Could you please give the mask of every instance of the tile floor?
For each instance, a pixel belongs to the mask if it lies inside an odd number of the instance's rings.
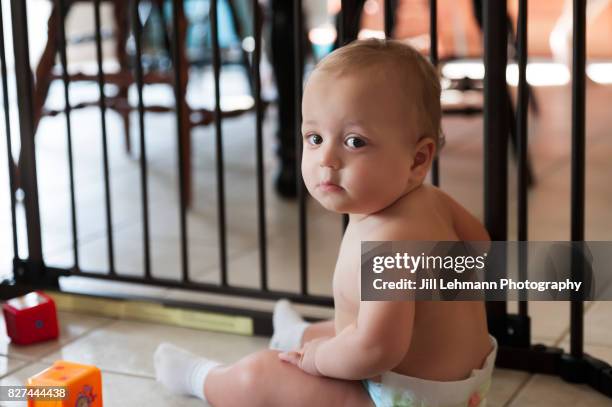
[[[261,337],[249,337],[202,331],[163,325],[105,318],[68,312],[59,312],[61,331],[59,340],[26,347],[11,345],[4,330],[4,324],[0,323],[0,385],[22,385],[27,378],[43,370],[55,360],[62,359],[96,365],[102,369],[105,406],[191,406],[202,405],[195,400],[173,396],[155,383],[151,356],[157,344],[163,341],[170,341],[195,353],[225,362],[232,362],[249,353],[266,347],[268,339]],[[493,406],[610,406],[610,400],[586,386],[569,384],[557,378],[544,375],[532,375],[522,372],[496,368],[489,404]],[[612,339],[604,333],[601,338],[587,336],[586,352],[608,361],[612,360]],[[586,312],[588,324],[599,321],[608,321],[611,310],[610,303],[598,303]],[[562,331],[556,339],[542,342],[558,343],[567,349],[568,336]],[[0,402],[0,406],[17,406],[26,404]]]
[[[0,384],[18,384],[59,358],[96,364],[103,369],[105,402],[110,406],[198,406],[196,401],[172,397],[154,382],[151,355],[158,342],[171,341],[202,355],[229,362],[267,345],[267,338],[237,336],[64,312],[60,312],[61,340],[24,348],[11,345],[4,332],[0,333]],[[536,88],[541,113],[530,118],[530,152],[537,181],[529,196],[529,237],[533,240],[565,240],[569,239],[570,105],[570,86]],[[253,115],[246,115],[223,123],[228,239],[229,278],[233,285],[258,286],[258,253]],[[179,279],[180,273],[176,139],[174,118],[165,114],[148,114],[145,122],[149,172],[152,275]],[[86,109],[73,113],[72,120],[75,165],[79,260],[84,270],[99,271],[108,270],[99,117],[96,109]],[[61,116],[42,120],[36,141],[44,257],[48,265],[70,268],[75,260],[72,245],[66,159],[65,120]],[[109,141],[114,242],[117,270],[128,275],[143,275],[142,214],[136,116],[132,116],[132,136],[135,152],[132,158],[124,153],[122,128],[115,113],[107,113]],[[194,158],[194,207],[188,214],[190,274],[196,281],[219,281],[214,129],[198,128],[192,134]],[[587,84],[587,136],[586,237],[590,240],[609,240],[612,229],[611,141],[608,101],[612,95],[612,86]],[[443,120],[448,143],[441,155],[441,186],[477,216],[483,214],[482,119],[477,117],[448,117]],[[275,111],[270,110],[264,127],[267,233],[271,288],[296,290],[298,280],[298,222],[296,202],[279,200],[270,184],[276,165],[273,152]],[[568,384],[554,377],[496,369],[490,406],[611,406],[612,401],[585,386]],[[309,282],[312,293],[329,294],[331,275],[341,233],[341,217],[326,212],[313,200],[308,201],[308,244]],[[529,304],[534,342],[568,347],[569,306],[565,303],[533,302]],[[585,310],[586,351],[612,364],[612,302],[589,303]],[[108,291],[199,302],[213,296],[165,288],[136,287],[82,279],[62,279],[62,287],[73,290]],[[0,275],[10,274],[12,253],[8,194],[2,193],[0,199]],[[210,74],[196,75],[189,89],[190,102],[210,106]],[[222,85],[223,95],[229,103],[244,92],[244,79],[240,73],[226,68]],[[512,161],[509,182],[510,212],[510,240],[515,237],[516,178]],[[0,190],[8,190],[5,139],[0,140]],[[72,102],[97,96],[94,85],[73,85]],[[169,89],[153,88],[145,91],[145,101],[173,101]],[[23,208],[18,204],[20,255],[26,256]],[[63,100],[61,83],[53,84],[48,104],[61,107]],[[17,125],[16,111],[11,110],[12,122]]]

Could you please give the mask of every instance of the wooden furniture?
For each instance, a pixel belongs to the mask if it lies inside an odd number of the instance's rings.
[[[130,122],[129,113],[137,107],[130,105],[128,98],[128,88],[136,82],[134,71],[135,55],[131,59],[126,50],[126,45],[131,27],[131,1],[117,0],[101,0],[107,3],[112,3],[115,26],[114,35],[114,47],[120,70],[110,73],[104,72],[104,83],[117,85],[118,91],[113,95],[106,95],[106,107],[114,110],[122,117],[126,151],[129,155],[132,151],[130,139]],[[202,108],[193,108],[188,105],[185,98],[189,76],[189,62],[186,55],[186,42],[187,22],[181,2],[174,2],[178,6],[178,31],[180,78],[180,102],[182,106],[182,124],[179,134],[183,148],[180,153],[185,176],[184,196],[187,207],[192,202],[191,151],[190,130],[196,126],[208,125],[214,122],[214,110]],[[61,67],[55,65],[55,58],[59,51],[60,35],[59,25],[61,21],[56,0],[48,21],[48,35],[46,45],[35,71],[35,86],[33,100],[35,130],[43,116],[54,116],[63,112],[63,110],[46,109],[44,105],[52,81],[62,78]],[[172,69],[165,71],[143,72],[143,86],[150,84],[167,84],[175,87],[174,73]],[[74,72],[69,75],[69,81],[97,81],[98,75],[79,72]],[[147,112],[175,112],[175,107],[156,105],[146,105],[143,109]],[[242,29],[232,0],[228,0],[238,37],[243,37]],[[251,107],[222,111],[221,116],[225,118],[237,116],[253,109],[252,105]],[[92,106],[99,106],[101,100],[94,100],[72,105],[71,110]],[[75,3],[86,0],[64,0],[65,16]],[[160,10],[163,5],[163,0],[151,0],[152,4]],[[248,63],[248,58],[245,51],[243,62]]]

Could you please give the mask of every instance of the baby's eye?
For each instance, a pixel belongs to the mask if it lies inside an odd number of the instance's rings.
[[[362,147],[366,145],[366,142],[362,139],[358,137],[350,137],[346,139],[345,144],[350,147],[356,149]]]
[[[321,144],[323,140],[321,136],[317,134],[312,134],[307,137],[308,144],[315,145]]]

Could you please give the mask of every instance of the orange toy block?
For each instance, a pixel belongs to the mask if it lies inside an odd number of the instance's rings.
[[[28,379],[27,388],[35,388],[39,386],[60,386],[65,387],[67,395],[65,398],[53,400],[38,400],[28,399],[28,407],[103,407],[101,371],[96,366],[79,364],[66,361],[60,360],[55,361],[53,365],[36,375]]]

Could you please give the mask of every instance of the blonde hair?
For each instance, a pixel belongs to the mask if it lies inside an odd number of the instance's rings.
[[[386,67],[391,66],[397,68],[400,80],[408,98],[413,101],[416,108],[416,120],[418,124],[418,137],[429,137],[433,139],[438,150],[444,145],[444,137],[441,130],[441,117],[442,113],[440,99],[441,87],[438,73],[435,67],[413,47],[403,42],[396,40],[371,38],[362,40],[356,40],[336,50],[319,62],[316,66],[314,71],[322,71],[335,73],[343,75],[362,71],[367,68]]]

